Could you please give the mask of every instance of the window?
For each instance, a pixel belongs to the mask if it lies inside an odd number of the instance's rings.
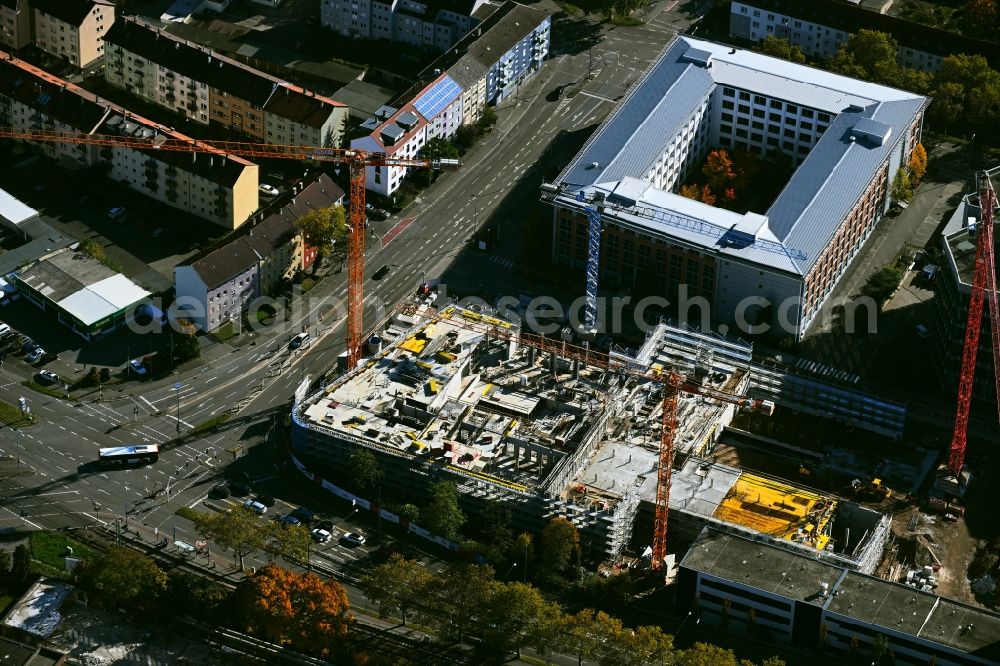
[[[826,113],[820,112],[818,118],[819,122],[825,123],[829,123],[829,122],[831,118],[830,114]]]
[[[801,108],[801,116],[805,118],[810,118],[810,119],[814,117],[814,113],[812,109],[805,108]]]
[[[752,98],[749,92],[741,91],[739,94],[739,99],[742,101],[748,101]]]
[[[768,132],[774,134],[779,134],[780,132],[780,128],[778,125],[770,124],[768,126]]]
[[[786,104],[786,111],[789,113],[797,113],[798,109],[797,105],[791,104]]]
[[[795,136],[795,130],[791,128],[786,128],[784,131],[784,136],[790,138],[794,138]]]
[[[771,100],[770,103],[770,108],[780,110],[782,107],[782,102],[779,100]]]
[[[811,137],[809,134],[805,133],[799,133],[799,140],[802,141],[807,142],[807,143],[811,141]]]
[[[725,109],[732,110],[736,107],[732,101],[724,100],[723,100],[722,104],[722,108]]]
[[[765,125],[761,122],[757,121],[753,121],[751,124],[753,128],[754,129],[759,130],[763,130]]]
[[[721,119],[722,121],[731,123],[733,119],[733,115],[729,113],[722,113],[721,115]]]
[[[757,118],[763,118],[765,117],[765,113],[764,109],[756,108],[753,111],[753,116]]]
[[[721,124],[720,127],[720,133],[725,134],[731,134],[732,130],[732,126],[727,124]]]
[[[763,142],[763,136],[759,133],[752,133],[751,136],[751,140],[759,143]]]
[[[735,90],[732,88],[725,87],[727,88],[723,88],[723,96],[726,97],[734,97],[735,95]]]
[[[744,105],[740,104],[738,108],[739,113],[745,114],[749,114],[750,112],[750,108],[748,105]]]
[[[735,133],[738,138],[747,138],[748,134],[747,130],[737,128],[736,133]]]
[[[737,117],[736,120],[737,125],[740,125],[745,126],[749,125],[749,119],[744,117]]]

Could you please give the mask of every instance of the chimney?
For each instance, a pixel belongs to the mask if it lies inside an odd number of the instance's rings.
[[[197,156],[197,152],[192,152],[192,163],[195,163],[196,161]]]
[[[210,53],[208,56],[207,62],[210,64],[212,61],[212,57]]]
[[[175,42],[175,50],[179,50],[180,42]]]

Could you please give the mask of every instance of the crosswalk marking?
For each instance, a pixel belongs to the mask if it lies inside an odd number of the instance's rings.
[[[515,265],[513,261],[500,257],[494,255],[489,258],[490,261],[499,265],[505,268],[511,268]]]

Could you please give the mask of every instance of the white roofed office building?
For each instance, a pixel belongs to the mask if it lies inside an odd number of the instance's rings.
[[[642,277],[652,279],[668,300],[676,302],[682,284],[690,296],[703,296],[710,302],[712,321],[730,323],[742,318],[755,327],[754,333],[774,332],[781,318],[781,336],[802,337],[889,206],[891,180],[920,139],[928,98],[724,45],[679,36],[669,44],[615,110],[552,184],[543,185],[543,198],[554,206],[553,261],[582,270],[588,262],[588,206],[599,207],[603,232],[600,245],[600,280],[619,286],[632,286]],[[739,213],[709,206],[674,193],[711,149],[745,147],[762,155],[776,150],[791,157],[797,169],[767,211]]]
[[[132,311],[151,294],[122,275],[110,270],[94,259],[66,248],[42,259],[15,275],[15,283],[18,289],[30,301],[43,310],[55,310],[60,322],[87,340],[108,334],[124,323]]]

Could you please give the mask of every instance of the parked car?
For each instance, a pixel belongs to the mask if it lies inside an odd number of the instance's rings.
[[[244,502],[243,506],[249,509],[254,511],[257,515],[262,515],[267,512],[267,507],[263,504],[253,499],[249,499]]]
[[[20,350],[22,353],[26,353],[30,351],[39,346],[28,336],[24,336],[21,340],[21,345]]]
[[[295,509],[289,513],[290,516],[295,518],[304,524],[309,525],[315,519],[315,513],[307,508],[301,507]]]
[[[167,231],[164,227],[160,227],[153,230],[151,234],[152,238],[161,238]]]
[[[242,497],[250,494],[251,490],[250,486],[247,483],[235,481],[229,482],[229,487],[232,495]]]
[[[930,336],[930,332],[928,328],[922,324],[916,324],[916,331],[917,335],[923,338],[926,338]]]
[[[0,338],[4,337],[11,333],[14,330],[10,326],[0,321]]]
[[[30,350],[26,358],[27,362],[32,364],[40,360],[45,353],[44,349],[40,346],[36,346],[31,350]]]
[[[256,500],[265,506],[269,508],[275,506],[275,498],[271,496],[267,495],[257,495]]]
[[[230,496],[231,492],[227,483],[220,483],[213,487],[209,492],[208,496],[213,499],[224,499]]]
[[[47,370],[41,370],[38,374],[39,379],[40,383],[52,385],[53,384],[57,384],[61,381],[59,375],[51,371]]]
[[[269,184],[261,183],[258,188],[260,193],[266,196],[270,197],[274,197],[279,194],[279,190],[275,187]]]
[[[148,373],[147,369],[140,360],[136,359],[129,360],[129,369],[136,374],[140,376],[144,376]]]
[[[125,207],[114,207],[109,210],[107,215],[110,220],[120,222],[118,223],[124,222],[127,214]]]
[[[320,528],[316,528],[311,531],[311,535],[313,539],[319,543],[326,543],[331,539],[332,535],[329,531]]]
[[[325,520],[318,522],[315,529],[324,530],[332,534],[334,529],[332,521]]]
[[[297,349],[304,345],[309,339],[309,334],[304,332],[298,334],[291,340],[289,345],[290,349]]]
[[[276,520],[283,523],[287,525],[299,525],[300,521],[296,518],[290,515],[282,515],[278,516]]]
[[[365,544],[366,540],[365,536],[359,533],[348,532],[341,537],[341,541],[345,542],[350,545],[360,546]]]
[[[375,280],[379,280],[385,277],[390,271],[390,266],[384,265],[373,274],[372,279]]]

